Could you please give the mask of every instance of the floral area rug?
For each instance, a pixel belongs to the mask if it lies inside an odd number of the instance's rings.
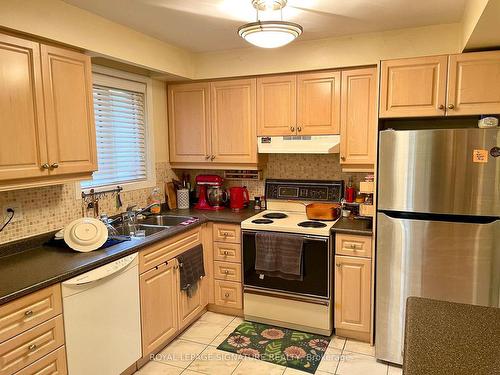
[[[331,340],[327,337],[258,323],[249,322],[245,321],[236,328],[234,332],[229,335],[228,338],[219,345],[218,349],[251,357],[276,364],[293,368],[314,374]]]

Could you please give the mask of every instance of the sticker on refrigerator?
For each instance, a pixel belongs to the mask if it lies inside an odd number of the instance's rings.
[[[473,162],[476,163],[487,163],[488,161],[488,150],[485,150],[480,149],[476,150],[473,150]]]

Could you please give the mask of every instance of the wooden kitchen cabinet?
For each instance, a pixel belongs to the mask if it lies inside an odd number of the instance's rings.
[[[295,135],[297,127],[297,91],[296,87],[297,75],[280,75],[276,76],[269,76],[257,78],[257,136],[278,136]]]
[[[335,329],[342,330],[354,331],[368,334],[370,332],[371,318],[371,259],[359,257],[341,256],[336,255],[335,260]]]
[[[297,135],[324,135],[339,134],[340,128],[341,81],[341,75],[340,71],[331,71],[333,72],[311,73],[298,74],[297,79]]]
[[[179,329],[177,311],[177,303],[179,291],[178,281],[177,262],[175,258],[140,275],[141,314],[142,328],[142,342],[143,356],[146,356],[162,344],[176,335]]]
[[[179,289],[178,304],[178,309],[179,329],[181,330],[192,322],[204,309],[208,303],[208,294],[206,293],[205,282],[204,278],[198,282],[196,290],[192,294],[190,298],[186,292]],[[178,282],[180,286],[180,272],[178,272]]]
[[[168,121],[170,140],[170,162],[187,162],[202,163],[210,161],[211,151],[210,103],[210,83],[195,83],[189,84],[172,85],[168,87],[168,111],[169,121]]]
[[[0,120],[2,124],[2,137],[0,141],[0,191],[62,183],[70,180],[89,179],[93,171],[97,170],[96,136],[94,122],[90,57],[83,54],[63,48],[55,47],[20,38],[0,34],[0,86],[2,90],[0,97]]]
[[[48,169],[41,168],[47,161],[45,122],[39,44],[34,42],[10,36],[0,34],[0,119],[2,134],[0,138],[0,181],[27,178],[35,178],[48,176]]]
[[[377,90],[377,68],[368,68],[366,69],[360,69],[346,70],[342,71],[342,94],[341,117],[341,126],[340,163],[352,165],[373,165],[375,161],[376,137],[377,117],[376,112],[377,104],[376,100]]]
[[[256,124],[256,79],[244,79],[240,80],[219,81],[211,83],[211,115],[212,137],[212,154],[211,159],[218,163],[257,163]]]
[[[400,117],[439,116],[445,115],[447,70],[448,57],[445,55],[437,56],[381,61],[380,106],[379,117],[383,118]]]
[[[483,52],[459,54],[449,56],[447,101],[447,116],[489,114],[496,114],[500,113],[500,51]]]

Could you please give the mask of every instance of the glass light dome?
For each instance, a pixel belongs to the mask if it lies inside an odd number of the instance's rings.
[[[303,30],[301,26],[295,23],[280,21],[258,21],[243,25],[238,30],[238,34],[248,42],[262,48],[275,48],[283,46],[291,42],[301,35]]]

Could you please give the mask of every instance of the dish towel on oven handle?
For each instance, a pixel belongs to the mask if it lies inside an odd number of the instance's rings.
[[[255,237],[256,245],[256,253],[255,268],[256,272],[262,275],[274,277],[278,277],[289,280],[303,280],[303,246],[304,240],[302,236],[298,235],[283,233],[257,232]]]
[[[203,253],[203,247],[201,244],[194,247],[177,257],[179,263],[180,277],[180,289],[186,292],[189,298],[196,292],[199,280],[205,276]]]

